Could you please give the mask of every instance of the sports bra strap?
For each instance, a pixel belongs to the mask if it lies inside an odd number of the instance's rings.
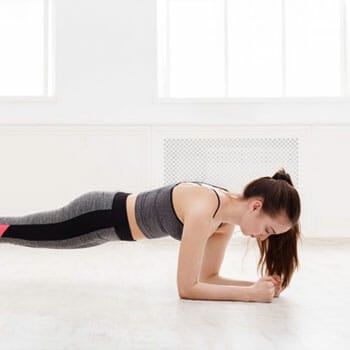
[[[205,184],[210,185],[210,186],[224,190],[227,192],[229,192],[229,190],[225,188],[211,184],[205,182],[193,181],[188,181],[191,183],[196,183],[200,185]]]
[[[224,188],[207,183],[203,182],[195,181],[190,181],[190,183],[195,183],[200,185],[201,186],[203,185],[201,184],[206,184],[211,186],[212,187],[214,187],[222,189],[228,192],[228,190]],[[218,205],[216,210],[213,215],[213,219],[214,218],[216,214],[219,209],[221,202],[220,203],[220,198],[217,192],[214,188],[212,188],[212,189],[216,195],[218,200]]]
[[[218,206],[214,214],[213,213],[213,218],[214,218],[219,208],[221,203],[220,204],[220,199],[218,194],[214,188],[213,189],[213,190],[215,193],[218,199]]]

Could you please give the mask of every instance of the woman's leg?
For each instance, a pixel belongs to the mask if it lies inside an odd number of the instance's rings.
[[[68,249],[83,248],[99,245],[109,241],[120,240],[115,229],[116,213],[112,211],[114,197],[116,192],[93,191],[83,194],[66,205],[58,209],[54,210],[36,213],[24,216],[14,217],[0,217],[0,243],[9,243],[38,248]]]

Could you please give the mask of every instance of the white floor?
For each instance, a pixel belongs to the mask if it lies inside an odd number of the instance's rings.
[[[291,286],[270,304],[220,301],[196,301],[179,299],[176,288],[176,267],[179,242],[168,237],[150,241],[128,242],[112,242],[96,247],[74,250],[37,249],[4,244],[0,245],[0,349],[46,350],[67,349],[236,349],[350,349],[349,322],[350,303],[349,298],[350,284],[349,271],[350,241],[317,241],[304,239],[299,251],[301,266],[293,279]],[[230,242],[221,273],[226,277],[254,280],[258,278],[256,273],[257,249],[254,241],[237,236]]]

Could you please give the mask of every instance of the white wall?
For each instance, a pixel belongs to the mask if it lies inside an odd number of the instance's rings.
[[[56,86],[57,100],[52,102],[14,103],[0,102],[0,123],[26,123],[30,124],[75,123],[104,123],[142,125],[157,124],[254,124],[258,123],[297,124],[349,122],[350,103],[346,103],[264,104],[160,104],[156,102],[156,76],[157,72],[156,39],[156,0],[141,1],[131,0],[126,1],[104,0],[75,0],[73,6],[70,0],[53,0],[56,8]]]
[[[99,188],[113,190],[138,191],[152,184],[151,153],[152,128],[175,125],[180,126],[241,126],[278,125],[287,129],[289,124],[304,127],[310,134],[310,142],[304,151],[309,157],[310,163],[303,168],[301,179],[305,193],[304,214],[306,222],[304,234],[308,236],[340,237],[350,235],[349,227],[350,220],[347,214],[347,180],[350,174],[350,168],[347,163],[347,151],[350,147],[350,131],[349,126],[350,104],[346,102],[219,104],[211,103],[197,104],[159,103],[156,99],[157,64],[156,45],[156,1],[77,0],[72,7],[72,1],[60,0],[55,3],[56,25],[56,100],[47,102],[12,102],[0,101],[0,153],[2,164],[0,192],[1,198],[0,205],[1,215],[19,214],[30,211],[40,210],[62,204],[82,191]]]

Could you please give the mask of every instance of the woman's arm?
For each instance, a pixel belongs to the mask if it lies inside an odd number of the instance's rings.
[[[216,208],[208,208],[206,198],[197,197],[195,202],[191,203],[191,210],[184,214],[184,226],[181,239],[178,259],[177,274],[177,281],[178,293],[181,298],[188,299],[244,301],[265,301],[270,302],[273,297],[274,288],[272,281],[260,280],[251,286],[221,285],[201,282],[201,270],[206,244],[209,238],[213,233],[214,230],[211,216],[212,212]]]
[[[234,226],[225,224],[223,228],[221,228],[211,235],[207,241],[201,267],[200,280],[202,282],[213,284],[223,285],[244,286],[250,286],[254,284],[254,282],[246,281],[235,280],[226,278],[219,276],[219,272],[224,258],[225,251],[231,238],[233,234]]]
[[[177,279],[178,293],[181,298],[186,299],[215,300],[225,300],[250,301],[254,298],[252,287],[221,285],[206,283],[200,281],[200,275],[202,262],[206,243],[211,234],[210,221],[210,216],[203,216],[203,209],[201,210],[195,210],[184,219],[184,227],[180,244],[177,273]]]
[[[255,282],[240,280],[235,280],[222,277],[218,275],[214,275],[202,281],[203,282],[211,284],[225,285],[240,286],[250,286],[254,284]]]
[[[256,283],[255,282],[239,280],[235,280],[222,277],[218,275],[214,275],[204,280],[200,281],[203,282],[211,284],[223,285],[240,286],[252,286]],[[272,281],[273,281],[275,290],[274,297],[278,297],[280,294],[282,290],[281,286],[282,282],[281,278],[280,278],[276,275],[272,276],[270,276]]]
[[[223,285],[211,284],[203,282],[198,282],[179,297],[185,299],[214,300],[254,302],[272,302],[275,290],[272,276],[267,276],[260,279],[251,286],[241,286]]]
[[[214,300],[233,301],[243,301],[245,302],[254,301],[252,288],[248,286],[238,286],[222,285],[212,284],[203,282],[199,282],[195,285],[185,293],[179,296],[184,299]]]

